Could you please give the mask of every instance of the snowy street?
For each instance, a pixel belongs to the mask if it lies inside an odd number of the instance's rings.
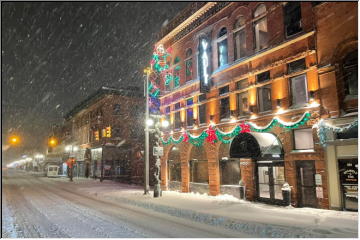
[[[3,172],[2,232],[4,237],[29,237],[34,238],[49,237],[88,237],[104,238],[111,237],[247,237],[349,237],[356,238],[358,230],[357,213],[305,208],[301,209],[280,207],[242,201],[229,196],[222,196],[212,197],[204,195],[190,194],[183,194],[168,191],[163,193],[163,197],[154,199],[151,195],[144,196],[142,188],[138,186],[132,186],[109,181],[99,182],[99,180],[74,178],[74,182],[68,182],[68,178],[49,178],[32,175],[22,171],[8,170]]]

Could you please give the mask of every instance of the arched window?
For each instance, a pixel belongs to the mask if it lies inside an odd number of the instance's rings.
[[[186,81],[189,81],[193,79],[193,71],[192,54],[192,50],[190,47],[189,50],[188,48],[186,52],[185,67],[185,75]]]
[[[267,47],[268,47],[268,32],[267,23],[266,12],[266,8],[264,4],[260,4],[256,9],[254,13],[254,24],[255,44],[255,51],[259,51]]]
[[[218,57],[218,66],[220,67],[228,63],[228,56],[227,37],[227,30],[224,26],[219,32],[217,38]]]
[[[245,54],[246,48],[246,44],[245,25],[245,18],[244,16],[240,16],[236,21],[234,24],[234,28],[233,32],[234,38],[234,52],[235,60],[239,59],[247,55]]]
[[[346,55],[346,56],[343,61],[343,74],[345,86],[345,95],[358,95],[358,61],[357,50]]]

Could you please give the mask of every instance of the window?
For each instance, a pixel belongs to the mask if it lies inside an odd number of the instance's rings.
[[[180,102],[179,102],[175,104],[175,110],[176,110],[180,109],[181,105],[180,106]]]
[[[174,128],[177,129],[179,129],[181,126],[180,111],[176,112],[175,113],[175,124]]]
[[[254,23],[255,44],[255,51],[259,51],[267,47],[268,47],[268,34],[267,23],[266,12],[266,8],[264,4],[260,4],[257,8],[254,13],[254,18],[256,19]]]
[[[247,114],[249,111],[248,94],[247,90],[246,92],[244,92],[237,94],[237,104],[238,114],[239,116],[243,116]]]
[[[293,106],[302,105],[308,102],[307,84],[306,81],[306,75],[304,74],[305,75],[301,75],[291,78],[290,79],[290,83],[292,100],[292,104]]]
[[[170,113],[170,106],[168,106],[167,108],[166,106],[165,113],[168,114]]]
[[[284,7],[284,16],[286,36],[290,36],[302,31],[301,22],[301,6],[300,2],[294,2],[296,1],[292,2],[288,2]]]
[[[246,50],[246,44],[245,25],[245,18],[242,16],[240,16],[237,20],[234,25],[234,29],[233,33],[234,37],[234,54],[235,60],[239,59],[246,56],[245,52]]]
[[[218,52],[218,66],[220,67],[228,63],[228,55],[227,36],[227,32],[226,28],[222,28],[219,33],[218,36],[217,42]]]
[[[261,73],[257,75],[256,76],[257,83],[265,82],[266,81],[270,80],[270,71],[266,71],[266,72]]]
[[[313,149],[314,145],[313,141],[312,130],[313,129],[309,128],[307,129],[300,129],[294,130],[294,141],[295,149],[298,150]]]
[[[193,115],[193,110],[192,108],[188,108],[187,111],[187,117],[186,115],[187,119],[187,126],[192,126],[194,122]]]
[[[112,130],[112,136],[115,137],[121,137],[121,131],[120,127],[114,127]]]
[[[206,99],[206,94],[203,94],[199,95],[199,102],[205,101]]]
[[[192,56],[192,49],[188,49],[186,52],[185,67],[185,73],[186,81],[192,80],[193,78],[193,73]]]
[[[271,85],[269,84],[258,88],[258,93],[259,111],[261,112],[268,111],[272,110],[271,97]]]
[[[120,115],[121,113],[121,109],[120,104],[114,104],[113,107],[113,115]]]
[[[297,60],[288,64],[288,74],[300,71],[307,69],[306,68],[305,58],[304,58]]]
[[[203,104],[199,106],[199,124],[206,123],[206,104]]]
[[[220,119],[225,119],[230,118],[230,110],[229,97],[224,98],[220,99]]]
[[[168,161],[169,170],[168,175],[170,181],[177,181],[181,182],[181,167],[180,152],[178,147],[174,146],[171,150],[169,154]]]
[[[358,59],[357,54],[357,50],[353,52],[348,54],[343,62],[343,74],[345,82],[345,94],[348,95],[358,95],[358,62],[357,64]]]
[[[248,81],[247,79],[242,79],[244,80],[241,80],[237,82],[236,83],[236,89],[238,90],[246,88],[249,86]]]
[[[219,88],[219,95],[223,95],[229,92],[229,85]]]

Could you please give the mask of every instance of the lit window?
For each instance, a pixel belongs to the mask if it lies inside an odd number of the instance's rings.
[[[192,55],[192,50],[190,49],[189,48],[186,52],[185,67],[185,71],[186,81],[192,80],[193,78],[193,72]]]
[[[218,50],[218,66],[220,67],[228,63],[228,55],[227,36],[227,32],[226,28],[222,28],[219,33],[218,36],[217,42]]]
[[[269,84],[258,88],[258,92],[259,110],[261,112],[268,111],[272,110],[271,95],[271,85]]]
[[[294,142],[295,148],[296,150],[300,150],[313,149],[314,147],[312,131],[311,127],[307,129],[300,129],[294,130]]]
[[[245,25],[245,18],[242,16],[240,16],[237,20],[234,25],[234,29],[233,33],[234,37],[234,46],[235,60],[239,59],[246,56],[245,51],[246,53],[246,44]]]
[[[291,91],[292,101],[292,105],[295,106],[302,105],[308,102],[308,96],[306,79],[306,75],[304,74],[305,75],[301,75],[291,78],[290,79]]]
[[[285,23],[286,36],[290,36],[302,31],[301,22],[301,7],[300,2],[288,2],[284,7],[284,19]]]
[[[230,118],[230,110],[229,97],[224,98],[220,99],[220,119],[226,119]]]
[[[260,4],[257,8],[254,13],[254,17],[257,18],[254,23],[255,43],[255,47],[256,51],[259,51],[267,47],[268,47],[268,32],[267,23],[266,12],[266,8],[264,4]]]

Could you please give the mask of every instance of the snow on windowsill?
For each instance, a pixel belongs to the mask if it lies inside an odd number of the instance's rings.
[[[292,150],[291,153],[314,153],[316,152],[312,149],[307,149],[303,150]]]

